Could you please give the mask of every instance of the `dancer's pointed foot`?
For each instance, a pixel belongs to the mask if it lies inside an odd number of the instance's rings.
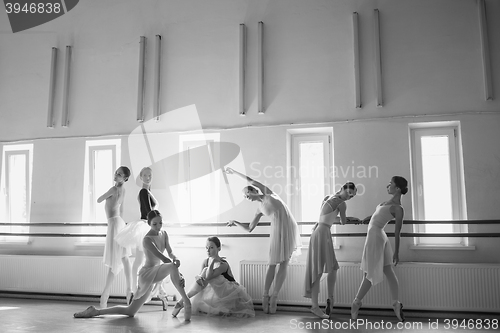
[[[100,298],[100,308],[106,308],[107,306],[107,302],[109,298],[109,294],[102,294]]]
[[[405,320],[405,318],[402,308],[403,310],[403,305],[401,302],[397,301],[396,300],[393,304],[393,308],[398,319],[402,322],[406,321]]]
[[[330,317],[332,316],[333,312],[334,301],[333,298],[328,298],[327,301],[327,303],[324,311],[326,315],[328,315]]]
[[[310,310],[313,314],[322,319],[327,319],[330,317],[326,314],[317,306],[318,307],[312,307]]]
[[[163,311],[167,311],[168,304],[167,297],[164,295],[160,295],[159,297],[162,303],[162,305]]]
[[[270,298],[269,295],[264,295],[262,299],[262,304],[263,312],[268,314],[269,312],[269,302]]]
[[[99,310],[98,310],[93,306],[89,306],[87,309],[81,312],[74,313],[74,317],[77,318],[89,318],[94,317],[99,315]]]
[[[183,308],[184,308],[183,302],[182,304],[179,300],[179,302],[177,302],[172,313],[172,317],[177,317],[177,316],[181,310]]]
[[[269,313],[273,314],[276,313],[277,309],[277,295],[273,295],[270,297],[269,308]]]
[[[362,304],[361,300],[355,299],[352,304],[351,307],[351,318],[354,320],[356,320],[358,316],[359,309],[361,308]]]

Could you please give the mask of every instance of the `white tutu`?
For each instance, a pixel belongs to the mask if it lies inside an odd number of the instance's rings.
[[[149,231],[151,229],[147,222],[143,220],[139,220],[137,221],[133,221],[127,224],[116,236],[115,241],[122,246],[128,248],[137,248],[143,251],[143,247],[142,243],[145,236]]]
[[[246,293],[246,288],[233,281],[229,281],[221,275],[209,281],[207,286],[197,294],[194,297],[192,301],[192,311],[193,315],[203,315],[216,316],[220,315],[224,316],[247,317],[254,317],[255,315],[252,298]]]

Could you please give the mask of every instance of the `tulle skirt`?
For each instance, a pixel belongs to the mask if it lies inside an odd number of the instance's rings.
[[[125,223],[121,217],[117,215],[117,217],[108,218],[108,224],[106,236],[104,252],[103,257],[103,262],[106,266],[110,267],[112,271],[115,275],[119,273],[123,267],[122,258],[130,256],[131,252],[129,248],[124,247],[117,243],[116,238],[117,236],[125,226]]]
[[[133,221],[129,223],[117,234],[115,239],[117,243],[124,247],[134,249],[132,248],[136,248],[143,252],[143,247],[142,243],[144,238],[147,233],[151,229],[149,225],[143,220],[139,220],[137,221]]]
[[[216,278],[209,281],[208,285],[192,299],[192,311],[193,315],[224,316],[247,317],[254,317],[255,315],[252,298],[248,294],[245,287],[241,286],[236,282],[229,281],[221,275]]]

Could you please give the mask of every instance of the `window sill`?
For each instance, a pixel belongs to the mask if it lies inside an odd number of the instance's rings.
[[[458,251],[465,250],[476,250],[475,246],[455,245],[438,245],[434,244],[432,245],[414,245],[410,246],[411,251],[412,250],[460,250]]]

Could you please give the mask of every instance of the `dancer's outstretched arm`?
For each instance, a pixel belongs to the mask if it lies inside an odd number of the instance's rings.
[[[266,186],[259,182],[235,170],[231,168],[227,167],[225,171],[228,174],[233,174],[237,175],[246,180],[249,184],[254,186],[258,188],[263,194],[267,194],[268,195],[273,194],[273,191]]]
[[[230,220],[227,225],[229,227],[236,225],[240,227],[249,232],[249,233],[253,231],[259,222],[261,217],[263,216],[262,212],[258,211],[257,212],[255,216],[251,223],[242,223],[238,221],[234,220]]]

